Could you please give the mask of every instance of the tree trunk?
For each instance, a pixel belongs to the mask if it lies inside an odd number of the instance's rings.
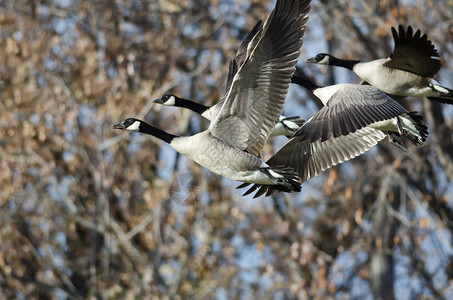
[[[388,210],[392,208],[397,211],[400,205],[400,189],[396,185],[390,192],[391,186],[390,186],[392,176],[387,176],[383,181],[380,193],[377,200],[378,201],[376,211],[373,218],[373,232],[374,242],[371,250],[370,259],[371,288],[375,300],[383,300],[394,299],[394,293],[393,284],[394,280],[393,271],[394,267],[393,254],[394,235],[396,231],[398,222],[389,214]]]

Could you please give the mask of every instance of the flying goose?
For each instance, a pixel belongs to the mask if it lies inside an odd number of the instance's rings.
[[[210,122],[213,119],[214,111],[218,111],[223,104],[223,98],[216,104],[212,106],[206,106],[191,100],[182,98],[177,96],[173,94],[166,94],[152,102],[160,104],[167,106],[172,106],[186,108],[191,110],[194,112],[199,114]],[[300,117],[296,116],[290,117],[286,117],[281,115],[278,121],[271,132],[270,137],[281,135],[291,136],[295,132],[303,125],[305,121]]]
[[[266,163],[270,166],[279,165],[285,165],[294,169],[298,172],[302,183],[323,171],[333,166],[353,158],[365,152],[375,145],[388,134],[393,138],[400,135],[408,138],[415,144],[420,144],[425,141],[428,133],[427,128],[422,121],[422,117],[417,115],[413,112],[409,112],[396,101],[380,90],[374,87],[366,85],[341,84],[325,87],[320,87],[303,78],[293,77],[301,85],[305,87],[321,100],[324,106],[295,133],[282,148],[277,151]],[[254,192],[258,188],[257,196],[263,188],[260,184],[254,184],[244,195]],[[244,183],[237,188],[247,187],[250,183]],[[397,146],[405,149],[404,143]]]
[[[342,107],[340,111],[335,113],[343,116],[335,121],[340,124],[336,124],[332,129],[338,137],[338,130],[342,129],[342,134],[347,135],[343,128],[348,128],[356,129],[358,124],[380,130],[388,134],[390,142],[402,150],[407,151],[406,146],[401,142],[400,137],[403,136],[407,138],[416,145],[420,145],[424,143],[428,134],[428,130],[423,121],[423,117],[414,112],[409,112],[396,101],[377,88],[370,86],[346,83],[342,83],[323,87],[319,86],[304,78],[293,76],[292,80],[295,81],[313,94],[318,99],[322,102],[325,107]],[[356,123],[352,128],[350,124],[342,124],[351,120]],[[368,118],[364,120],[364,115]]]
[[[182,98],[172,94],[166,94],[152,102],[167,106],[175,106],[189,109],[196,113],[197,113],[209,121],[213,120],[223,104],[227,95],[233,79],[240,66],[245,62],[247,51],[247,47],[253,38],[262,28],[262,22],[258,21],[254,27],[246,36],[243,40],[234,58],[230,62],[227,80],[223,95],[219,101],[214,106],[206,106],[191,100]],[[304,121],[301,117],[287,117],[281,116],[269,136],[285,135],[289,137],[303,125]]]
[[[414,34],[411,25],[405,31],[402,25],[399,25],[398,32],[392,26],[392,33],[395,45],[395,48],[388,58],[379,59],[367,62],[363,62],[356,60],[339,59],[329,54],[323,53],[318,54],[314,57],[307,60],[305,62],[344,67],[351,70],[355,73],[362,79],[371,85],[376,87],[389,94],[398,96],[427,97],[428,99],[448,104],[453,104],[453,90],[440,85],[433,77],[441,69],[441,61],[435,57],[440,55],[430,40],[428,40],[425,33],[422,37],[419,29]]]
[[[239,181],[260,184],[265,191],[271,193],[275,190],[286,192],[300,191],[299,175],[291,168],[284,165],[275,165],[271,167],[259,158],[264,145],[280,116],[299,54],[310,7],[310,0],[277,0],[276,5],[260,30],[251,40],[247,48],[245,61],[238,69],[225,96],[224,103],[206,131],[187,137],[171,135],[140,120],[129,118],[113,126],[114,129],[137,131],[152,135],[168,143],[177,151],[217,174]]]
[[[377,88],[370,86],[345,83],[322,87],[317,85],[306,79],[301,77],[293,76],[292,81],[302,86],[308,90],[318,99],[322,102],[324,106],[342,105],[345,115],[337,121],[357,120],[358,124],[362,126],[367,126],[387,133],[390,142],[402,150],[407,152],[407,149],[400,139],[401,136],[408,138],[414,145],[420,145],[426,140],[428,132],[426,127],[423,122],[423,117],[413,112],[409,112],[396,101]],[[332,130],[343,129],[343,124],[336,124]],[[368,117],[367,121],[362,119],[364,114],[372,114],[372,118]],[[345,135],[344,131],[341,132]]]

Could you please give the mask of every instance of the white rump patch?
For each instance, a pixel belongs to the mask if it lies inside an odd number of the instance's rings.
[[[262,160],[260,167],[261,168],[269,168],[269,165],[263,161]]]
[[[441,83],[439,83],[433,79],[432,82],[432,87],[433,87],[435,91],[437,91],[441,93],[448,94],[449,92],[449,90],[444,87],[439,84]]]
[[[394,118],[376,122],[373,123],[368,126],[370,127],[377,130],[387,131],[398,132],[397,119],[397,117]]]
[[[283,127],[282,121],[279,121],[275,126],[272,131],[270,135],[270,137],[282,135],[285,135],[289,133],[284,126]]]
[[[275,178],[283,178],[285,177],[277,173],[271,169],[269,169],[269,173]]]
[[[292,121],[288,120],[282,120],[281,123],[282,123],[289,128],[294,129],[292,130],[297,130],[301,127],[299,125]]]
[[[344,86],[344,84],[335,84],[337,85],[333,85],[315,89],[313,93],[314,95],[320,99],[323,103],[325,105],[338,90]]]
[[[408,131],[412,134],[416,136],[421,138],[421,135],[417,128],[412,122],[411,120],[406,117],[402,117],[401,119],[402,123],[402,127]]]

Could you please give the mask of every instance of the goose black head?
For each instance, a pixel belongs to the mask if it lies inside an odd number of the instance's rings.
[[[118,129],[128,131],[140,131],[140,126],[142,122],[140,120],[133,118],[127,118],[127,119],[117,124],[113,125],[113,129]]]
[[[176,96],[172,94],[166,94],[160,98],[153,101],[155,103],[157,103],[163,105],[170,106],[174,106],[176,102]]]
[[[314,63],[326,65],[329,65],[331,61],[332,57],[331,55],[324,53],[320,53],[316,55],[316,56],[306,60],[307,63]]]

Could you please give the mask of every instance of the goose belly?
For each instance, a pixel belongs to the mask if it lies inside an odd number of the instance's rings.
[[[358,64],[353,69],[356,74],[371,85],[387,93],[400,96],[423,97],[430,96],[433,94],[432,90],[428,87],[429,81],[421,76],[402,70],[389,68],[381,64],[387,60],[383,60],[378,60],[370,62]]]
[[[217,174],[234,180],[251,183],[272,184],[272,182],[268,176],[259,170],[262,167],[267,166],[259,158],[231,146],[205,132],[190,137],[178,138],[172,141],[170,145],[178,152],[186,156],[207,169]]]

